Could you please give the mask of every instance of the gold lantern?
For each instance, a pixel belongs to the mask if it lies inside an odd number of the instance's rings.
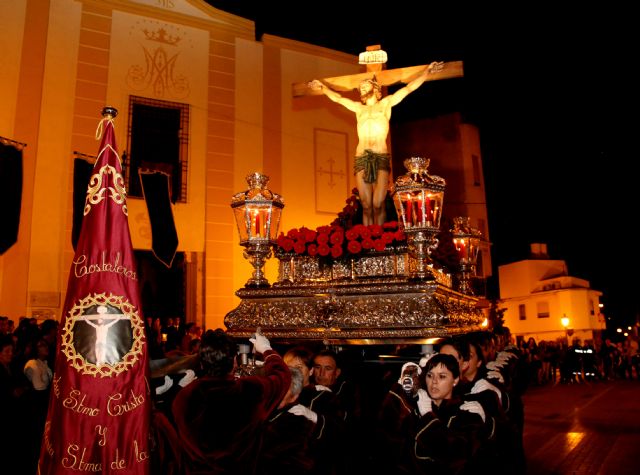
[[[474,294],[470,281],[471,277],[475,274],[475,270],[481,237],[481,232],[470,226],[470,218],[465,216],[463,217],[455,217],[453,220],[454,224],[451,230],[454,245],[458,254],[460,265],[460,291],[465,294],[472,295]]]
[[[439,232],[445,188],[446,184],[444,179],[438,176],[428,174],[429,159],[418,157],[413,157],[403,161],[408,172],[400,177],[394,182],[393,199],[399,221],[407,236],[409,252],[416,261],[416,268],[411,277],[417,279],[434,278],[430,266],[430,254],[436,247],[438,242],[435,236]]]
[[[272,255],[272,245],[276,242],[284,202],[283,197],[267,189],[268,176],[256,172],[245,177],[249,187],[246,191],[235,194],[232,198],[231,203],[240,238],[240,245],[245,246],[244,257],[249,260],[254,268],[253,276],[246,282],[245,287],[268,287],[270,284],[264,276],[263,268],[266,261]]]

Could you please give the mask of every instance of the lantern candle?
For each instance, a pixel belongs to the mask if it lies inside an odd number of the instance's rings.
[[[256,225],[259,220],[257,216],[257,211],[255,210],[251,210],[250,219],[250,237],[256,237],[258,232],[258,229]]]
[[[463,239],[460,239],[457,243],[457,248],[459,255],[459,257],[461,261],[465,261],[467,259],[466,252],[465,243]]]
[[[262,222],[261,233],[262,237],[266,237],[265,238],[269,237],[267,233],[268,225],[267,227],[268,211],[263,209],[262,213],[262,217],[261,222]]]
[[[406,209],[406,213],[405,219],[407,226],[412,226],[412,215],[411,211],[412,205],[412,199],[410,194],[407,194]]]
[[[260,221],[260,216],[261,212],[259,211],[258,210],[255,214],[255,236],[257,237],[262,237]]]
[[[419,224],[422,225],[424,224],[424,214],[423,207],[424,203],[420,196],[417,200],[417,208],[416,219]]]

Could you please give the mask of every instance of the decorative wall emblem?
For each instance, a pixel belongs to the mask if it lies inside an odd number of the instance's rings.
[[[144,325],[135,307],[123,297],[104,293],[90,295],[76,303],[69,312],[69,316],[62,331],[62,352],[66,355],[70,366],[83,374],[105,377],[113,376],[128,370],[137,362],[141,354],[144,337]]]
[[[132,89],[140,91],[151,89],[153,95],[157,97],[170,96],[176,98],[183,98],[189,96],[190,90],[188,78],[177,71],[180,51],[174,52],[181,44],[184,37],[177,33],[171,33],[170,26],[159,24],[154,28],[144,28],[140,30],[142,39],[141,46],[144,57],[144,64],[133,65],[129,68],[126,79],[127,83]]]
[[[345,132],[321,129],[314,129],[314,151],[315,171],[316,211],[321,212],[334,213],[338,209],[342,209],[344,202],[343,197],[349,195],[348,175],[347,171],[348,165],[348,136]]]

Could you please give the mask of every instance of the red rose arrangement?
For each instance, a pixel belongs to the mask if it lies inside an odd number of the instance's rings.
[[[286,233],[281,233],[277,241],[278,251],[287,253],[294,252],[298,255],[329,257],[333,259],[356,256],[370,250],[383,251],[387,248],[402,244],[406,241],[406,235],[398,226],[396,220],[379,225],[367,225],[357,224],[348,229],[336,224],[321,226],[314,230],[304,227],[290,230]]]

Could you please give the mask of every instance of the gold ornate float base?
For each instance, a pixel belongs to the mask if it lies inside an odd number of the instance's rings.
[[[334,344],[378,344],[407,342],[424,343],[427,339],[462,333],[480,329],[485,316],[476,307],[478,299],[457,292],[445,285],[447,278],[440,279],[436,272],[436,279],[428,281],[411,281],[407,272],[412,264],[406,255],[395,256],[383,253],[375,256],[367,256],[365,261],[349,263],[336,270],[334,265],[323,265],[313,258],[280,258],[279,281],[270,288],[257,289],[247,288],[238,290],[236,294],[242,300],[239,306],[226,315],[225,324],[232,337],[249,338],[258,326],[270,338],[286,341],[307,340],[321,340]]]

